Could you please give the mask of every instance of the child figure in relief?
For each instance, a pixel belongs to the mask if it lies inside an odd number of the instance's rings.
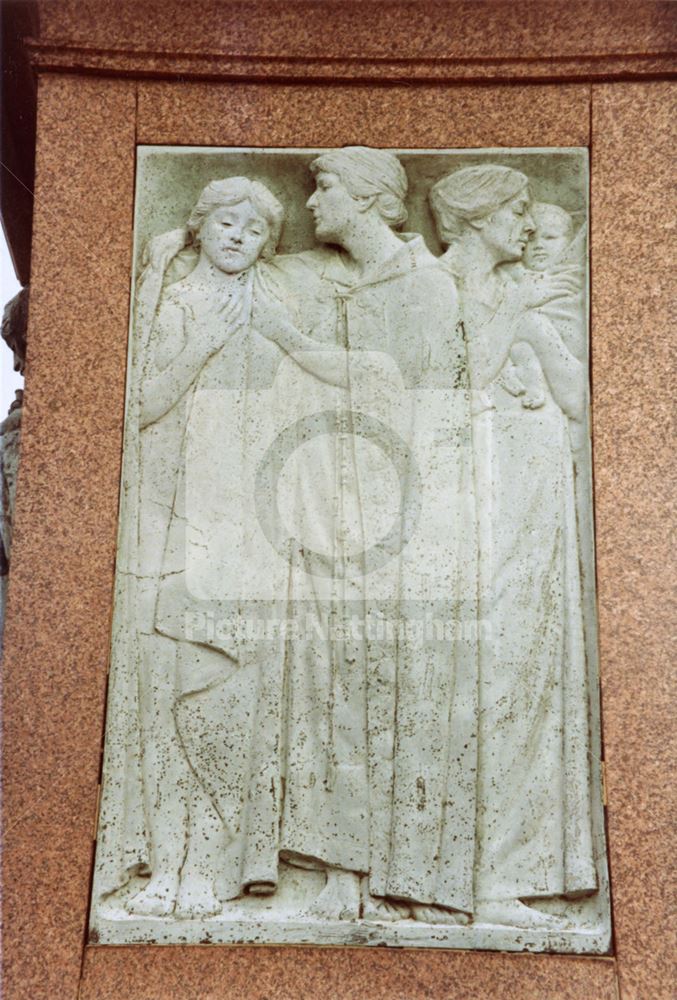
[[[538,281],[538,276],[556,270],[568,273],[579,286],[573,297],[576,309],[568,310],[560,299],[556,307],[579,318],[580,311],[578,299],[582,291],[582,284],[578,278],[573,251],[578,248],[579,236],[574,237],[574,223],[570,214],[555,204],[536,202],[529,207],[535,228],[525,248],[522,260],[513,276],[521,283]],[[543,375],[548,379],[548,356],[520,339],[519,332],[510,352],[509,359],[498,381],[512,396],[520,396],[523,408],[538,409],[544,405],[546,398],[543,385]],[[562,321],[555,324],[563,339],[563,346],[582,362],[584,350],[582,331],[571,331],[572,335],[566,338],[567,314],[549,318]]]
[[[206,690],[234,670],[233,659],[219,651],[191,644],[185,632],[185,611],[191,600],[186,580],[185,443],[195,393],[221,387],[242,391],[251,381],[250,361],[252,337],[265,345],[252,326],[252,287],[262,261],[274,255],[283,219],[282,206],[262,184],[238,177],[212,182],[202,191],[185,228],[154,240],[137,299],[139,351],[131,399],[137,413],[128,415],[128,427],[138,426],[136,456],[146,475],[139,477],[131,459],[125,479],[127,493],[134,486],[136,499],[128,502],[139,511],[126,558],[134,572],[129,584],[135,592],[127,597],[136,621],[136,648],[119,651],[116,658],[127,666],[130,697],[120,694],[129,706],[138,701],[138,715],[129,717],[139,733],[125,734],[125,744],[141,747],[139,781],[125,793],[126,828],[144,833],[122,844],[124,869],[116,878],[121,884],[134,872],[150,874],[148,882],[125,903],[130,914],[193,917],[221,911],[218,876],[226,834],[223,819],[216,810],[195,753],[199,733],[183,707],[196,692]],[[272,344],[265,360],[271,370],[278,354]],[[189,273],[176,280],[184,256]],[[214,452],[205,459],[215,463],[219,456]],[[164,620],[157,619],[164,602]]]

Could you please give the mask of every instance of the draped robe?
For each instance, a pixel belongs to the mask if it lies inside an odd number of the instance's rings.
[[[481,898],[502,899],[584,895],[598,888],[593,848],[590,761],[589,695],[573,459],[568,422],[541,372],[539,377],[545,405],[532,411],[504,389],[498,376],[482,393],[483,404],[473,419],[480,544],[480,616],[491,625],[490,636],[480,644],[479,704],[478,837],[476,892]],[[466,297],[462,305],[469,340],[480,335],[492,311],[485,305]],[[561,332],[572,340],[573,319],[580,323],[575,304],[565,300],[538,310],[543,322],[559,324],[560,317],[570,317],[569,327]]]
[[[279,808],[279,833],[271,815],[269,842],[257,841],[259,859],[268,854],[268,879],[273,881],[279,854],[299,864],[322,863],[368,874],[371,893],[471,910],[474,849],[476,727],[476,544],[465,354],[454,286],[417,237],[404,242],[399,252],[368,280],[356,282],[343,254],[320,250],[275,262],[286,287],[304,288],[330,328],[334,316],[336,344],[348,349],[350,384],[336,396],[337,414],[348,408],[358,424],[371,421],[395,428],[397,439],[421,462],[420,479],[403,472],[397,517],[420,503],[418,530],[388,561],[371,571],[368,540],[359,539],[386,500],[380,479],[378,453],[358,446],[361,428],[352,425],[330,437],[317,465],[326,468],[325,481],[337,480],[340,509],[317,509],[317,491],[310,490],[306,517],[330,545],[335,571],[328,591],[327,581],[308,572],[308,554],[301,549],[290,553],[292,616],[304,615],[304,640],[288,642],[284,676],[270,690],[283,692],[280,720],[280,798],[273,804],[267,789],[262,793],[275,814]],[[344,627],[351,617],[395,628],[396,635],[331,633],[337,617]],[[252,880],[245,865],[239,871],[243,886]],[[258,704],[258,719],[266,719],[266,705]],[[434,634],[420,634],[427,621]],[[341,541],[352,534],[353,549]],[[245,826],[243,843],[252,841]]]
[[[260,336],[250,323],[201,369],[186,399],[171,440],[183,442],[165,474],[176,477],[170,517],[155,519],[158,533],[165,532],[164,554],[150,576],[156,596],[155,635],[178,643],[180,683],[175,714],[185,753],[224,822],[228,843],[216,884],[222,898],[232,898],[256,882],[276,887],[280,857],[299,864],[325,864],[367,874],[372,893],[472,910],[476,752],[476,551],[466,363],[454,285],[417,237],[404,241],[401,250],[367,281],[356,282],[340,253],[319,250],[256,267],[259,279],[289,307],[294,321],[319,341],[348,351],[350,383],[328,388]],[[300,464],[295,475],[301,514],[333,566],[327,579],[312,572],[307,547],[262,523],[275,502],[274,463],[261,482],[260,472],[276,436],[317,413],[334,414],[312,463]],[[117,801],[125,818],[109,831],[101,855],[107,891],[147,860],[136,770],[130,770],[121,785],[104,790],[104,814],[113,815]],[[392,446],[421,465],[420,477],[404,461],[388,551],[371,572],[364,552],[380,554],[359,535],[388,499],[379,476],[384,471],[373,450],[355,448],[355,426],[340,424],[348,413],[376,433],[376,452]],[[134,717],[133,659],[123,665],[118,658],[111,703],[127,702],[127,713],[108,736],[133,762],[139,736]],[[262,636],[256,621],[289,622],[301,630]],[[362,621],[358,634],[334,632],[337,619]],[[396,519],[400,510],[415,511],[418,533]],[[365,631],[368,618],[385,622],[385,633]],[[135,577],[120,581],[122,603],[128,599]],[[253,517],[255,489],[263,492],[262,515]],[[352,550],[341,536],[352,533]]]

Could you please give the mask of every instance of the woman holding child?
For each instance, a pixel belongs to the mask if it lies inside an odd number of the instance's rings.
[[[442,259],[459,283],[474,400],[473,427],[480,534],[480,617],[491,622],[491,640],[481,645],[479,701],[478,844],[475,884],[477,921],[529,927],[554,926],[556,919],[533,905],[538,899],[591,893],[598,887],[592,848],[589,772],[588,698],[572,456],[569,423],[583,421],[585,375],[581,364],[564,342],[557,327],[558,304],[581,291],[573,272],[533,272],[519,264],[534,228],[526,175],[500,165],[463,168],[440,180],[430,192],[440,240],[449,247]]]

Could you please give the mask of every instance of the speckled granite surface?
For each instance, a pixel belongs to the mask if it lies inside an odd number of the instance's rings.
[[[186,84],[180,87],[170,83],[148,82],[139,88],[138,143],[163,144],[335,146],[363,141],[367,134],[372,145],[432,148],[436,147],[588,145],[590,85],[485,87],[398,86],[383,88],[360,86],[313,87],[300,85]]]
[[[225,3],[221,0],[181,0],[180,4],[165,0],[118,0],[114,6],[106,4],[106,17],[101,17],[101,0],[40,0],[41,35],[47,42],[64,42],[96,48],[117,47],[128,51],[143,50],[162,56],[173,52],[239,52],[249,56],[336,57],[347,56],[354,59],[405,58],[516,58],[597,56],[666,50],[674,15],[670,1],[622,0],[600,4],[598,0],[513,0],[509,3],[460,0],[428,0],[412,5],[411,0],[345,0],[339,3],[320,3],[304,0],[271,5],[270,0],[242,0]]]
[[[549,956],[265,948],[87,948],[83,960],[110,623],[126,345],[135,142],[340,144],[361,139],[390,145],[568,145],[588,143],[589,87],[585,84],[564,87],[317,89],[311,114],[307,89],[139,83],[138,139],[135,135],[136,83],[47,75],[41,79],[36,215],[25,420],[5,658],[5,996],[15,1000],[112,1000],[362,998],[522,998],[529,1000],[617,997],[616,963],[622,1000],[667,1000],[673,987],[666,940],[669,801],[666,572],[667,428],[667,214],[669,97],[667,84],[595,86],[593,97],[593,393],[602,663],[612,881],[619,961]]]
[[[675,326],[670,314],[672,271],[669,263],[674,234],[673,164],[677,87],[668,83],[595,87],[593,92],[592,183],[592,334],[593,425],[597,536],[597,563],[611,879],[621,1000],[669,999],[675,983],[675,934],[669,913],[670,873],[673,867],[671,774],[675,766],[670,675],[671,585],[668,523],[673,505],[671,479],[673,384],[670,355]]]
[[[444,1000],[581,1000],[617,1000],[613,960],[605,959],[583,959],[558,956],[511,956],[494,953],[448,953],[431,955],[430,951],[366,951],[357,949],[259,948],[208,949],[194,948],[141,949],[140,948],[90,948],[87,952],[80,1000],[232,1000]]]
[[[130,83],[55,77],[41,83],[29,332],[22,448],[4,656],[4,833],[3,848],[5,997],[38,1000],[76,995],[88,898],[110,626],[124,386],[132,221],[134,88]]]

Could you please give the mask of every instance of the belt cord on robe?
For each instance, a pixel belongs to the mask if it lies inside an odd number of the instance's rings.
[[[329,687],[328,740],[327,767],[324,787],[329,791],[334,790],[337,764],[334,720],[336,695],[335,690],[341,672],[345,670],[345,639],[344,634],[345,622],[341,620],[340,631],[336,627],[339,607],[345,615],[345,574],[344,541],[341,530],[343,514],[343,487],[345,456],[345,436],[351,429],[345,415],[341,413],[337,428],[336,494],[335,499],[338,526],[334,528],[334,570],[332,578],[332,594],[329,633],[331,674]],[[335,290],[337,309],[337,328],[341,344],[346,353],[346,383],[350,400],[349,348],[350,350],[347,310],[347,299],[351,293]]]

